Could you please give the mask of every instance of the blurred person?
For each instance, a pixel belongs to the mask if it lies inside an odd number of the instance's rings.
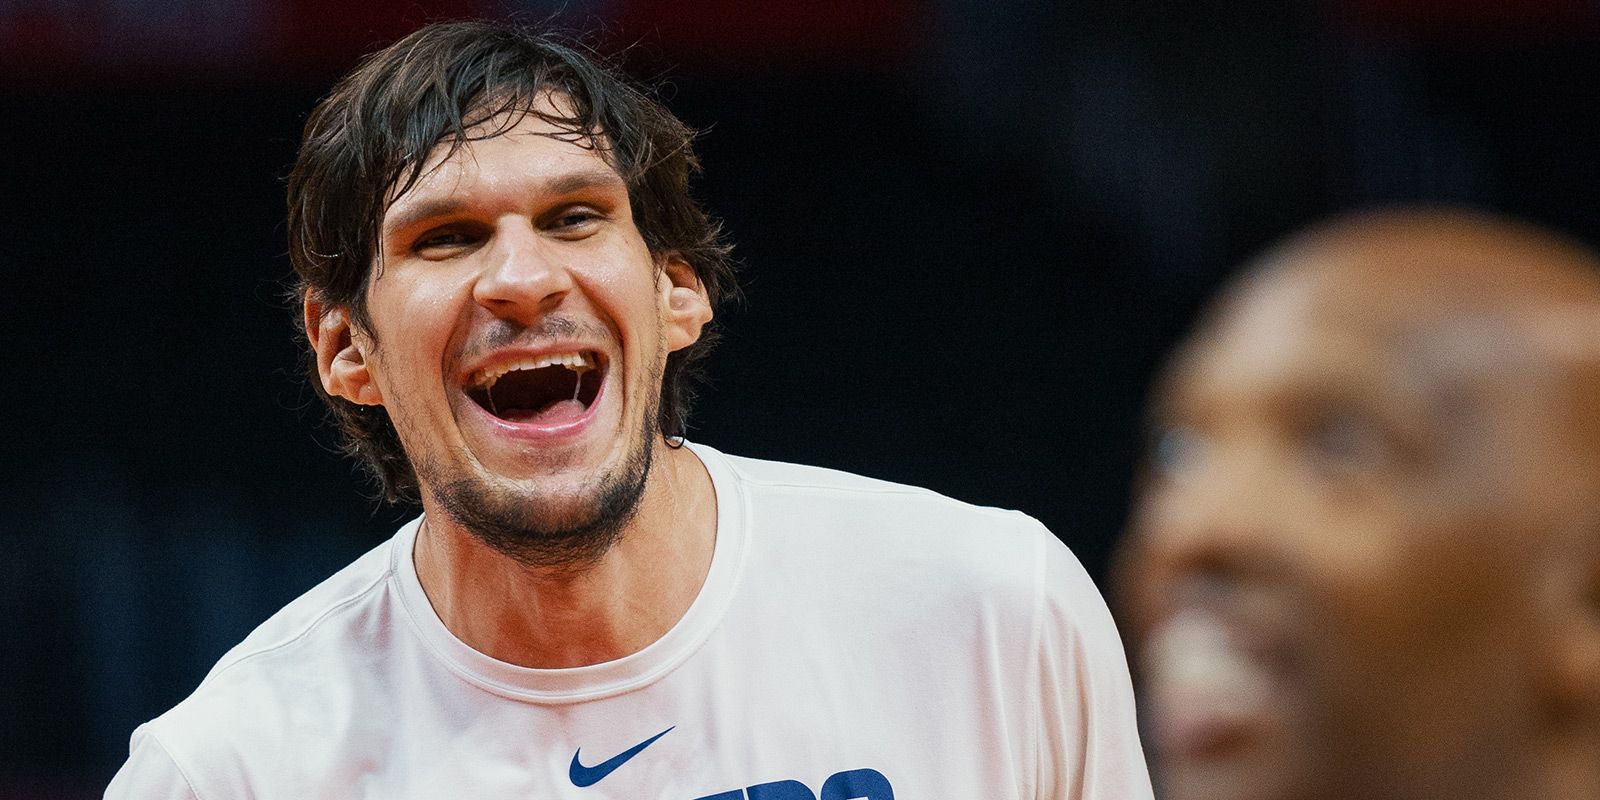
[[[1266,254],[1219,302],[1173,359],[1152,402],[1154,444],[1119,569],[1159,795],[1171,800],[1360,800],[1600,798],[1600,256],[1576,243],[1524,223],[1465,211],[1399,209],[1339,219],[1301,234]]]
[[[1150,796],[1121,643],[1102,600],[1075,558],[1039,523],[1019,513],[968,506],[927,491],[816,468],[741,458],[682,440],[693,371],[705,354],[714,306],[733,289],[728,250],[718,227],[689,196],[692,132],[647,95],[586,55],[527,29],[453,22],[428,27],[365,60],[312,112],[289,184],[290,241],[313,363],[310,370],[348,441],[392,499],[417,499],[424,513],[370,553],[291,603],[224,656],[189,698],[133,733],[130,758],[107,791],[110,798],[590,797],[725,800],[891,800],[894,796],[1126,800]]]

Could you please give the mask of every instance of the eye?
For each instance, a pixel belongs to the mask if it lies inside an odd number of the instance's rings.
[[[567,238],[581,238],[590,234],[605,217],[599,210],[587,205],[575,205],[563,208],[546,218],[545,225],[546,229],[559,236]]]
[[[1302,432],[1302,443],[1309,462],[1317,469],[1331,472],[1350,473],[1375,471],[1393,463],[1397,456],[1397,447],[1383,426],[1366,414],[1349,411],[1332,410],[1317,414],[1310,419]]]
[[[412,246],[412,251],[425,258],[445,258],[469,249],[477,244],[479,237],[468,231],[457,229],[445,229],[430,232],[419,238]]]
[[[1156,428],[1151,436],[1148,451],[1148,458],[1151,469],[1160,477],[1169,480],[1178,480],[1193,472],[1206,455],[1208,444],[1204,435],[1192,426],[1177,424],[1166,424]]]

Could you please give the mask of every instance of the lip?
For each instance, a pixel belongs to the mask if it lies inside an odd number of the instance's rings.
[[[559,341],[533,348],[514,348],[502,349],[469,363],[458,375],[456,390],[462,402],[469,406],[469,413],[473,414],[498,435],[520,440],[546,441],[575,438],[591,426],[606,401],[612,358],[601,348],[595,344],[570,341]],[[579,417],[556,424],[540,424],[532,422],[512,422],[494,415],[467,396],[467,389],[472,377],[487,368],[523,359],[570,352],[587,352],[595,355],[597,366],[604,374],[594,399]]]

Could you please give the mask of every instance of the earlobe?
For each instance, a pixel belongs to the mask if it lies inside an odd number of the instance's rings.
[[[708,293],[691,266],[680,257],[674,255],[666,258],[662,270],[662,281],[666,308],[669,350],[675,351],[691,345],[700,338],[704,326],[710,322],[713,316]]]
[[[369,369],[366,350],[360,334],[352,325],[347,308],[340,306],[328,306],[308,297],[304,304],[304,319],[306,331],[315,356],[318,373],[323,387],[328,394],[362,405],[382,405],[382,397]]]

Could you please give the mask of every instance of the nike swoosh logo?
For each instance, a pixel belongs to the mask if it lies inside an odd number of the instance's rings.
[[[603,779],[654,742],[672,730],[673,726],[594,766],[584,766],[579,759],[581,748],[576,751],[569,767],[569,778],[574,785],[581,788],[590,786]]]

